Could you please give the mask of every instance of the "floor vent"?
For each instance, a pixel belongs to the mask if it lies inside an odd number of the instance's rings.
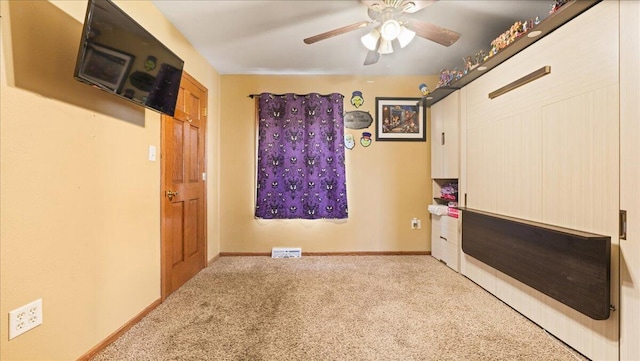
[[[302,256],[302,252],[301,248],[276,247],[275,246],[272,250],[271,257],[274,258],[299,258]]]

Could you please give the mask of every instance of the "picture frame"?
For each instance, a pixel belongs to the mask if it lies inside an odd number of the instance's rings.
[[[376,141],[426,141],[426,114],[421,98],[375,97],[376,107]]]
[[[114,93],[120,93],[122,87],[126,80],[135,57],[130,54],[110,48],[95,43],[88,46],[83,58],[83,60],[79,74],[80,77],[97,84]]]

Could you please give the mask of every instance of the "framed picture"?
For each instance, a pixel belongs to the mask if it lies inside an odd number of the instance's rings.
[[[91,82],[96,83],[118,94],[126,79],[134,59],[133,55],[122,52],[96,44],[91,44],[86,51],[80,71],[79,76]]]
[[[421,98],[406,98],[376,97],[376,141],[426,141],[426,116]]]

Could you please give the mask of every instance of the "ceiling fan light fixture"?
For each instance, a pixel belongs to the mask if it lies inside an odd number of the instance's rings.
[[[380,38],[380,32],[375,28],[374,28],[367,34],[361,37],[361,41],[362,43],[368,50],[372,50],[372,51],[376,50],[377,45]]]
[[[404,26],[401,26],[401,29],[399,34],[397,37],[399,43],[401,47],[402,49],[412,41],[416,34],[414,31],[410,30]]]
[[[398,21],[393,19],[389,19],[382,23],[380,31],[382,38],[389,41],[393,40],[397,38],[401,31],[401,26]]]
[[[409,1],[404,4],[403,5],[402,11],[405,12],[411,13],[415,11],[416,4],[412,1]]]
[[[543,32],[539,30],[537,30],[529,32],[527,36],[530,38],[533,38],[538,36]]]
[[[381,54],[389,54],[393,53],[393,49],[392,42],[391,40],[387,40],[383,38],[381,39],[380,40],[380,44],[378,49],[378,53]]]

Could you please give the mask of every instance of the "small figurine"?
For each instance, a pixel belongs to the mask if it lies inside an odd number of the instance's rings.
[[[553,4],[551,9],[549,13],[552,14],[569,1],[567,0],[555,0],[554,4]]]
[[[425,84],[423,83],[419,85],[419,88],[422,94],[426,97],[429,93],[430,92],[428,86]]]
[[[475,64],[477,65],[481,63],[487,59],[487,57],[484,51],[483,50],[479,50],[475,55]]]
[[[467,58],[465,59],[463,58],[465,65],[464,74],[466,74],[472,70],[474,68],[471,56],[467,56]]]
[[[447,84],[448,74],[447,75],[448,71],[447,69],[442,69],[444,70],[441,70],[438,86],[439,87],[445,86]]]
[[[463,77],[465,73],[463,71],[459,70],[458,70],[455,75],[455,79],[456,81]]]

